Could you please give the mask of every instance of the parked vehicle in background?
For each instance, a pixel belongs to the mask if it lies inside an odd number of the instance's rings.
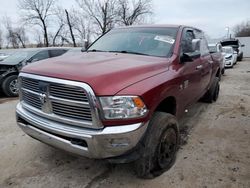
[[[20,85],[20,103],[16,106],[17,124],[30,136],[48,144],[82,156],[98,159],[104,159],[117,163],[122,163],[135,161],[137,175],[146,178],[150,178],[160,175],[174,164],[180,138],[178,120],[184,113],[186,108],[193,104],[201,98],[209,103],[217,100],[219,93],[219,85],[220,65],[212,60],[204,34],[201,30],[192,27],[168,25],[138,26],[113,29],[105,34],[93,43],[86,51],[75,56],[63,56],[53,59],[43,61],[24,67],[19,75]],[[32,88],[28,83],[32,84]]]
[[[213,60],[218,62],[220,63],[220,67],[221,73],[223,76],[225,72],[225,53],[222,52],[222,47],[220,43],[216,43],[218,44],[208,44],[210,54],[212,55]]]
[[[1,53],[0,51],[0,61],[4,60],[5,58],[9,56],[9,55],[5,53]]]
[[[243,59],[243,52],[241,48],[244,47],[244,44],[241,44],[239,40],[234,38],[228,38],[230,39],[225,39],[220,42],[223,47],[230,46],[234,49],[233,50],[237,52],[237,60],[240,61]]]
[[[62,55],[65,56],[69,56],[76,55],[80,53],[82,53],[82,47],[72,47],[74,48],[70,48],[65,54]]]
[[[39,48],[41,49],[35,48],[37,49],[21,49],[17,51],[0,62],[0,87],[3,92],[8,96],[18,96],[17,77],[21,68],[27,64],[53,57],[59,56],[65,53],[69,49],[63,48]]]
[[[229,67],[233,68],[234,64],[235,65],[237,61],[237,52],[233,50],[234,49],[230,46],[225,46],[227,47],[222,47],[222,50],[225,54],[225,67]]]

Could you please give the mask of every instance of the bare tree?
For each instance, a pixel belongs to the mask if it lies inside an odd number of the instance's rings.
[[[78,14],[78,17],[77,15],[75,22],[76,20],[75,28],[77,35],[77,36],[80,40],[81,45],[83,45],[83,44],[88,46],[88,42],[89,44],[90,43],[91,31],[91,23],[88,17],[86,17],[80,14]],[[86,41],[87,43],[85,43]]]
[[[115,6],[116,8],[117,1],[113,0],[101,0],[103,1],[95,0],[76,0],[78,4],[87,15],[88,16],[93,20],[93,22],[97,27],[99,31],[98,33],[101,34],[99,33],[103,34],[112,28],[113,28],[116,20],[116,11]]]
[[[250,19],[249,21],[243,22],[242,23],[235,26],[233,30],[234,30],[236,38],[237,37],[246,37],[250,36]]]
[[[131,2],[132,1],[126,0],[119,0],[118,10],[117,15],[118,13],[118,20],[123,24],[127,26],[130,25],[141,22],[145,16],[151,15],[152,13],[152,0],[135,0]]]
[[[6,17],[3,18],[4,25],[6,30],[6,35],[7,49],[10,46],[14,47],[12,48],[17,48],[19,47],[17,38],[15,34],[14,33],[14,32],[11,19],[10,18],[6,16]]]
[[[19,7],[23,12],[24,14],[22,15],[25,22],[29,23],[30,24],[37,25],[41,27],[43,31],[44,39],[44,45],[48,47],[49,46],[48,31],[48,25],[49,19],[53,14],[52,9],[54,5],[56,0],[19,0]]]
[[[74,47],[78,46],[76,44],[75,37],[73,32],[73,28],[71,27],[73,27],[71,21],[68,11],[65,9],[66,16],[67,22],[68,28],[69,26],[70,34],[72,39],[73,45]]]
[[[66,10],[60,7],[59,6],[56,10],[56,11],[58,26],[62,26],[61,30],[60,31],[56,37],[56,34],[54,38],[57,37],[57,41],[53,42],[55,43],[58,42],[58,38],[61,38],[61,44],[62,46],[64,42],[71,45],[76,46],[82,45],[84,40],[89,40],[91,31],[90,30],[90,21],[88,17],[87,17],[78,10],[74,8],[69,9],[71,10]]]
[[[20,46],[24,48],[26,47],[26,43],[28,39],[27,39],[25,30],[23,26],[21,26],[14,28],[11,19],[9,17],[5,17],[3,20],[7,33],[6,35],[7,43],[7,48],[10,44],[13,48],[19,48]]]

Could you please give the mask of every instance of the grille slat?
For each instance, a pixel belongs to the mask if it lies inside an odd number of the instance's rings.
[[[68,114],[67,112],[67,114],[56,112],[54,113],[57,115],[62,115],[69,118],[83,120],[89,120],[90,122],[91,118],[87,117],[80,116],[76,115]]]
[[[80,87],[68,85],[54,83],[50,83],[46,82],[48,88],[48,92],[49,96],[54,97],[61,101],[56,102],[51,99],[47,99],[51,104],[52,108],[50,112],[60,117],[66,118],[79,121],[92,121],[92,116],[91,111],[89,105],[85,105],[80,106],[75,103],[80,101],[89,103],[88,98],[85,91]],[[27,104],[39,110],[41,110],[43,106],[42,102],[40,101],[39,94],[44,93],[38,87],[43,84],[38,83],[41,81],[37,80],[23,77],[21,79],[21,88],[30,90],[30,92],[26,90],[22,90],[22,100]],[[68,102],[65,104],[63,100],[71,100],[72,104]],[[34,92],[36,93],[31,93],[31,91]]]
[[[79,109],[81,108],[77,109],[79,108],[69,107],[63,107],[56,105],[53,103],[53,111],[54,109],[58,110],[65,111],[66,108],[68,112],[69,111],[80,113],[91,115],[91,111],[88,109],[83,109],[85,108]]]
[[[68,114],[70,114],[78,116],[89,117],[90,114],[86,114],[72,111],[68,111]],[[65,113],[65,112],[59,109],[55,109],[54,107],[53,112],[56,113],[54,112],[63,113],[61,114]]]
[[[74,112],[69,112],[66,114],[64,114],[64,112],[57,109],[55,109],[54,108],[53,113],[58,114],[68,115],[72,115],[79,119],[86,118],[90,119],[89,118],[89,115],[76,113]]]
[[[57,97],[65,99],[74,100],[79,101],[79,100],[83,102],[87,102],[87,99],[81,96],[76,96],[75,94],[75,96],[63,93],[58,93],[50,92],[51,96]]]
[[[41,109],[41,105],[42,107],[40,100],[39,102],[39,98],[34,98],[36,97],[32,96],[32,94],[23,93],[23,100],[28,104],[39,109]]]

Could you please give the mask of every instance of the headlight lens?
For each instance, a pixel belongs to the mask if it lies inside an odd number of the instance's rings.
[[[227,59],[231,59],[232,57],[232,55],[231,55],[227,57],[225,58]]]
[[[134,96],[114,96],[112,97],[101,97],[99,98],[101,103],[104,116],[105,119],[124,119],[135,118],[144,116],[147,112],[148,111],[143,101],[142,101],[140,97]]]

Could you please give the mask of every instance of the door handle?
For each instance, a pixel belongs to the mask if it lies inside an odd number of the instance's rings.
[[[197,67],[196,65],[196,70],[199,70],[203,68],[203,65],[198,65]]]

